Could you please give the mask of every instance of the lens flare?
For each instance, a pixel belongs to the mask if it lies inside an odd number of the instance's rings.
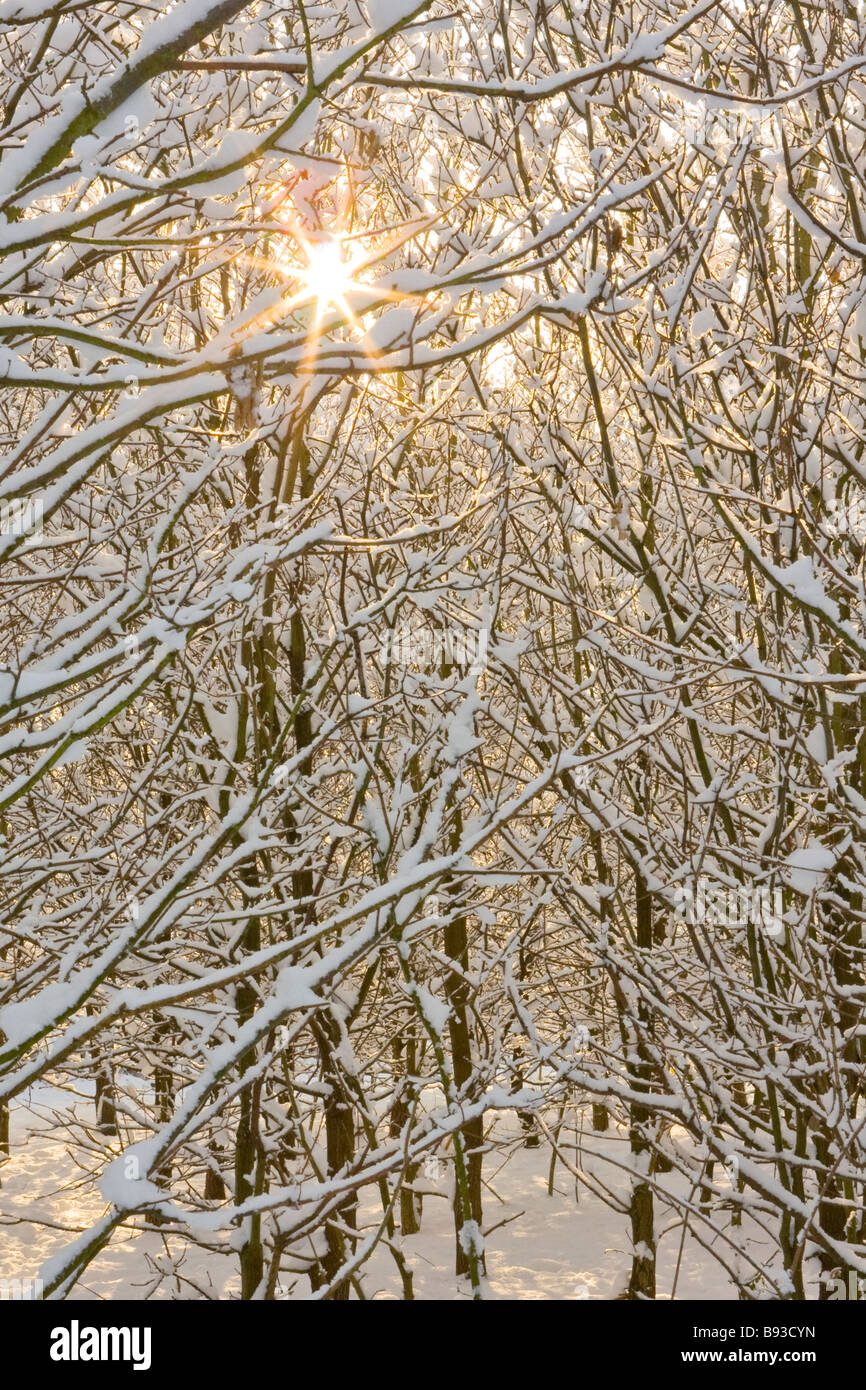
[[[299,271],[299,278],[304,288],[321,308],[340,302],[353,287],[353,274],[355,267],[345,256],[343,247],[336,241],[309,242],[303,248],[308,260],[308,265]]]
[[[277,302],[232,324],[231,339],[237,345],[298,309],[312,308],[305,331],[305,347],[298,368],[299,375],[310,374],[323,332],[334,332],[347,325],[363,338],[364,325],[360,318],[369,310],[363,307],[356,312],[349,300],[357,298],[375,308],[387,303],[424,297],[367,283],[364,273],[411,239],[418,229],[414,223],[390,235],[378,232],[328,233],[319,228],[312,234],[293,222],[281,226],[280,249],[274,246],[271,258],[243,252],[240,259],[246,266],[282,281],[286,289]],[[365,348],[372,361],[379,356],[370,341]],[[364,244],[374,237],[380,244],[372,249]]]

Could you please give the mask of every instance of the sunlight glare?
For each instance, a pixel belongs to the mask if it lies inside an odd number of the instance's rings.
[[[346,258],[339,242],[331,240],[306,244],[304,250],[309,263],[299,274],[299,278],[311,297],[315,298],[321,308],[341,301],[353,285],[352,279],[354,267]]]

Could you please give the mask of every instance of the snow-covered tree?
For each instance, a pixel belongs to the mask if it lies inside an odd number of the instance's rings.
[[[16,1164],[15,1115],[50,1086],[89,1104],[54,1107],[49,1128],[104,1209],[43,1267],[46,1296],[65,1298],[124,1229],[158,1228],[168,1255],[152,1261],[152,1284],[192,1298],[209,1291],[182,1269],[188,1249],[234,1260],[240,1297],[365,1298],[371,1258],[388,1250],[395,1293],[413,1297],[412,1241],[431,1219],[433,1165],[449,1173],[457,1288],[481,1298],[495,1230],[484,1177],[528,1144],[552,1186],[558,1165],[588,1187],[630,1255],[624,1297],[655,1298],[662,1237],[704,1245],[742,1297],[811,1297],[840,1268],[866,1275],[864,934],[866,775],[864,51],[866,16],[853,4],[471,0],[456,11],[441,0],[180,0],[171,7],[8,0],[2,8],[0,552],[6,617],[0,637],[0,893],[0,1153]]]

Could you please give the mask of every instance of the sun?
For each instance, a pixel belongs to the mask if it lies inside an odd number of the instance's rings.
[[[345,238],[334,235],[301,236],[296,230],[293,236],[296,249],[295,256],[279,265],[279,273],[294,285],[294,290],[283,304],[283,310],[312,302],[314,312],[309,337],[311,346],[317,341],[327,312],[333,308],[354,328],[362,332],[362,327],[349,302],[349,297],[363,290],[365,285],[356,277],[367,266],[359,246],[349,247]]]
[[[342,321],[363,336],[364,325],[360,318],[368,311],[362,306],[371,298],[374,306],[417,296],[378,285],[370,286],[365,273],[408,240],[415,230],[384,238],[384,243],[372,248],[367,245],[371,237],[382,243],[383,238],[380,232],[346,232],[317,227],[312,232],[293,221],[281,225],[281,234],[270,258],[244,252],[240,258],[243,264],[275,278],[284,285],[278,301],[252,314],[233,326],[232,337],[239,342],[266,328],[292,311],[309,306],[312,310],[305,332],[306,345],[300,370],[309,369],[327,322],[329,329],[340,325],[331,317],[334,310]],[[371,344],[367,350],[376,356]]]
[[[296,227],[287,227],[285,231],[292,242],[271,259],[245,253],[241,258],[244,264],[276,277],[286,286],[278,304],[252,315],[235,328],[235,336],[248,337],[296,308],[312,305],[312,319],[307,330],[308,347],[311,352],[317,343],[328,311],[333,308],[354,328],[364,331],[349,302],[349,297],[365,288],[358,276],[368,263],[357,244],[350,248],[345,237],[327,234],[306,235]],[[379,291],[379,297],[391,297]]]
[[[357,266],[346,257],[345,249],[339,241],[329,239],[302,243],[302,248],[307,260],[307,265],[295,271],[303,289],[311,298],[315,299],[320,310],[344,300],[346,295],[355,287],[353,277]]]

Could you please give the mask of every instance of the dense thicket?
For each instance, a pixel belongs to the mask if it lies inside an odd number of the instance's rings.
[[[233,1231],[242,1297],[363,1295],[366,1261],[379,1242],[392,1249],[396,1291],[413,1294],[402,1242],[424,1222],[424,1160],[435,1154],[452,1176],[457,1269],[478,1297],[484,1286],[483,1156],[526,1141],[569,1166],[562,1117],[585,1107],[591,1139],[617,1127],[631,1188],[627,1206],[602,1182],[613,1234],[631,1240],[630,1297],[655,1297],[658,1211],[674,1211],[725,1266],[742,1297],[803,1297],[816,1273],[866,1269],[864,1214],[864,546],[866,542],[864,12],[852,4],[562,0],[358,0],[60,4],[8,0],[0,15],[0,170],[2,671],[0,1120],[39,1083],[95,1090],[89,1121],[69,1122],[67,1149],[86,1149],[109,1209],[44,1270],[46,1294],[63,1298],[124,1222],[157,1220],[175,1250]]]

